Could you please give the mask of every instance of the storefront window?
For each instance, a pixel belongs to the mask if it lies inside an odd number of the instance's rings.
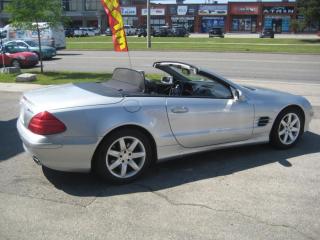
[[[194,32],[194,17],[172,17],[171,19],[172,25],[185,27],[189,32]]]
[[[275,32],[277,33],[286,32],[290,32],[291,20],[290,16],[265,16],[264,23],[264,28],[267,29],[271,29]]]
[[[150,22],[151,23],[151,27],[156,30],[159,30],[160,27],[165,25],[165,19],[159,18],[152,18]]]
[[[201,31],[205,33],[207,33],[210,29],[215,28],[220,28],[224,29],[225,21],[224,17],[203,17],[201,23]]]
[[[123,19],[124,25],[130,25],[136,27],[138,26],[138,19],[137,17],[133,17],[123,16]]]
[[[232,20],[232,31],[239,32],[255,32],[257,31],[256,22],[256,17],[248,16],[241,16],[237,17],[234,17]]]

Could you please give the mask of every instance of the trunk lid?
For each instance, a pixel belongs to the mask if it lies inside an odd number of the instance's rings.
[[[44,111],[49,111],[60,109],[89,106],[102,105],[114,104],[122,101],[123,97],[118,91],[109,88],[99,83],[79,83],[75,84],[69,84],[57,86],[51,86],[26,92],[23,96],[20,103],[21,105],[19,120],[21,121],[23,125],[27,127],[28,124],[33,116],[39,112]]]
[[[78,83],[74,84],[69,84],[57,86],[51,86],[26,92],[22,98],[27,101],[28,105],[32,105],[38,109],[43,110],[51,110],[68,108],[88,106],[113,104],[122,101],[123,97],[118,91],[109,88],[99,83]]]

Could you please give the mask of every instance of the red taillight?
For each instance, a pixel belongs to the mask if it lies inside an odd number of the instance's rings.
[[[28,128],[30,131],[36,134],[43,135],[48,135],[60,133],[65,131],[66,130],[66,126],[58,119],[50,113],[46,111],[37,114],[31,119]]]

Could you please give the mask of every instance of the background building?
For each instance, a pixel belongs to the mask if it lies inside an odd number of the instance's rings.
[[[250,33],[256,33],[265,28],[271,28],[277,33],[288,33],[293,31],[293,21],[297,19],[301,21],[304,18],[297,13],[296,3],[287,1],[279,2],[264,2],[260,1],[236,2],[231,1],[225,4],[219,4],[215,1],[210,1],[210,3],[198,4],[184,4],[185,0],[176,0],[176,4],[151,4],[151,26],[156,29],[163,25],[172,26],[183,26],[191,32],[205,33],[210,29],[214,27],[222,28],[225,32]],[[108,20],[101,4],[101,0],[62,0],[62,6],[63,14],[70,18],[70,27],[90,26],[99,28],[103,31],[108,27]],[[146,0],[120,0],[124,23],[136,27],[146,26],[147,13]],[[5,6],[10,0],[0,0],[0,27],[8,23],[9,15],[3,12]],[[310,27],[305,30],[312,32],[317,31],[317,27]]]

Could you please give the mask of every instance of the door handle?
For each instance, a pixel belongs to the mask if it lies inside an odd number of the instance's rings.
[[[185,113],[189,111],[187,107],[175,107],[171,109],[171,112],[176,113]]]

